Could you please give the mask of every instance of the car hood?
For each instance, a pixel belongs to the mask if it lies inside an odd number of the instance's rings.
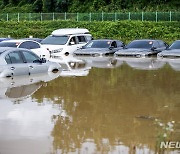
[[[158,54],[160,55],[173,56],[180,56],[180,49],[174,49],[170,50],[165,50]]]
[[[107,53],[112,52],[114,51],[104,48],[91,48],[89,49],[83,49],[77,50],[73,53],[76,54],[82,54],[80,53],[85,54],[89,54],[100,53],[98,54],[105,53],[109,52]]]
[[[151,50],[149,49],[139,49],[135,48],[132,48],[128,49],[123,49],[116,52],[116,54],[126,54],[130,55],[133,54],[131,55],[136,54],[141,54],[149,52],[151,52]]]
[[[51,51],[57,49],[64,48],[64,45],[54,45],[42,44],[41,46],[44,48],[49,49]]]

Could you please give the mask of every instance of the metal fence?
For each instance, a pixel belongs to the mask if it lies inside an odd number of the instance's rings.
[[[180,12],[127,12],[111,13],[107,13],[104,12],[100,13],[6,13],[0,14],[0,20],[3,21],[41,21],[54,20],[63,20],[82,21],[90,21],[88,22],[95,21],[112,21],[127,20],[131,20],[150,21],[156,21],[154,22],[163,21],[180,21]]]

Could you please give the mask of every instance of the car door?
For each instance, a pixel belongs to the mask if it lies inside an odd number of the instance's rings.
[[[67,46],[65,50],[66,50],[65,53],[73,53],[76,49],[77,51],[78,46],[78,42],[76,36],[74,36],[70,38],[68,42]]]
[[[39,57],[35,54],[31,52],[26,51],[22,51],[23,56],[25,60],[27,63],[29,69],[29,73],[31,74],[44,73],[48,71],[48,67],[47,63],[43,63],[41,62]]]
[[[24,62],[22,57],[19,51],[14,51],[12,52],[11,52],[5,56],[5,61],[6,59],[8,70],[9,68],[10,72],[11,70],[14,76],[23,75],[27,75],[29,74],[29,70],[27,64],[25,63]]]

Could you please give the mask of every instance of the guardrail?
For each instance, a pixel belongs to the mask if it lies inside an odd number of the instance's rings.
[[[0,14],[0,20],[3,21],[42,21],[53,20],[51,21],[58,20],[63,20],[82,21],[90,21],[88,22],[95,21],[111,21],[128,20],[132,20],[149,21],[153,21],[157,22],[162,21],[180,21],[180,12],[128,12],[108,13],[104,12],[100,13],[68,13],[64,12],[66,13],[4,13]]]

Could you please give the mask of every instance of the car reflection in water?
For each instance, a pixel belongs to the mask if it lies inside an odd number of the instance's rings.
[[[175,59],[163,58],[163,60],[164,60],[170,65],[172,69],[176,71],[180,71],[180,59]]]
[[[129,66],[136,69],[145,70],[156,70],[162,68],[166,63],[165,61],[161,61],[156,58],[151,58],[153,57],[149,58],[145,57],[139,58],[129,58],[123,57],[125,58],[117,58],[117,60],[123,61]]]
[[[9,98],[13,100],[17,100],[16,99],[20,100],[25,98],[31,95],[39,89],[43,84],[56,78],[60,75],[61,72],[60,71],[55,73],[51,72],[40,74],[24,76],[18,76],[11,78],[0,78],[0,99],[5,98]]]
[[[103,57],[97,57],[81,56],[77,56],[75,57],[81,60],[84,60],[87,64],[89,67],[102,68],[115,68],[121,66],[123,63],[123,61],[118,60],[113,57],[101,56]]]
[[[89,73],[89,69],[90,71],[91,67],[87,65],[87,63],[83,60],[78,59],[72,56],[73,55],[65,56],[61,55],[63,56],[52,56],[49,60],[49,61],[54,62],[56,62],[60,64],[62,69],[62,71],[60,75],[60,76],[64,77],[73,76],[87,76]]]

